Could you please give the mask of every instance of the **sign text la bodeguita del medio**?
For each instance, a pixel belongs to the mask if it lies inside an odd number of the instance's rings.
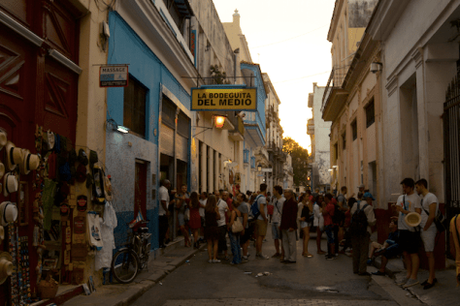
[[[256,110],[257,102],[257,93],[255,88],[225,88],[221,89],[192,89],[192,110]]]

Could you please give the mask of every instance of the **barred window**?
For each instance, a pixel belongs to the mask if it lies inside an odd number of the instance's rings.
[[[167,96],[163,95],[162,110],[162,123],[168,126],[173,129],[175,128],[175,117],[176,107],[173,103]]]
[[[372,125],[375,121],[375,114],[374,103],[374,99],[372,99],[370,103],[366,106],[365,110],[366,112],[366,126],[367,128]]]
[[[357,139],[357,121],[356,119],[351,123],[352,133],[352,137],[353,141]]]

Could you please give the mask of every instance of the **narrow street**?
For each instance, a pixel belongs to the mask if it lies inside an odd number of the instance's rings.
[[[419,305],[418,300],[407,297],[405,291],[395,285],[390,278],[380,278],[378,283],[369,276],[359,276],[352,273],[351,258],[345,255],[340,255],[336,260],[326,261],[323,255],[317,255],[315,241],[311,239],[309,244],[311,252],[316,255],[312,258],[301,257],[301,241],[298,242],[298,255],[296,264],[281,264],[278,259],[271,258],[267,260],[259,259],[254,259],[255,249],[251,245],[249,262],[235,266],[230,265],[228,261],[211,264],[207,262],[207,253],[206,248],[202,248],[195,256],[168,276],[137,300],[133,305],[139,306],[148,305],[162,305],[168,306],[191,305],[344,305]],[[272,239],[269,236],[263,247],[264,253],[270,255],[275,253]],[[395,294],[390,295],[387,291],[393,291],[403,299],[405,303],[397,303],[394,298]],[[255,277],[260,273],[266,272],[270,275]],[[369,267],[369,271],[375,271],[374,267]],[[382,281],[385,285],[387,292],[382,287]],[[327,248],[323,239],[323,249]]]

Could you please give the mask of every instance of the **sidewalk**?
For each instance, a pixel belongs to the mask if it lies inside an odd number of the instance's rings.
[[[445,306],[450,305],[460,305],[460,287],[457,287],[455,275],[455,262],[452,260],[446,260],[447,268],[443,270],[436,270],[436,277],[438,281],[432,289],[424,290],[421,285],[416,285],[407,289],[399,289],[401,290],[405,290],[424,304],[429,305],[441,305]],[[386,274],[396,282],[402,281],[406,274],[404,267],[403,260],[399,258],[390,259],[385,270]],[[427,279],[429,274],[428,270],[420,269],[418,273],[418,281],[421,283]],[[381,263],[381,257],[377,257],[374,261],[374,266],[380,269]],[[372,279],[386,277],[388,276],[372,276]]]
[[[64,306],[85,306],[93,305],[116,306],[125,306],[129,305],[139,297],[155,285],[161,282],[163,278],[185,262],[195,254],[198,250],[191,248],[187,248],[183,246],[183,238],[181,237],[170,243],[160,256],[155,259],[151,259],[149,263],[149,271],[142,271],[131,284],[124,284],[104,285],[97,288],[95,292],[88,296],[81,294],[62,304]]]

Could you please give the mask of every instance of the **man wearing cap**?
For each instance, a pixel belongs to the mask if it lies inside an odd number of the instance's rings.
[[[366,192],[363,196],[364,200],[361,202],[356,202],[353,206],[350,211],[352,215],[360,209],[362,209],[366,216],[368,225],[367,230],[365,234],[356,236],[354,234],[351,238],[352,242],[353,254],[352,258],[353,260],[353,272],[360,275],[365,276],[371,275],[367,271],[367,259],[369,250],[370,238],[372,231],[371,227],[375,225],[376,221],[374,210],[372,206],[372,201],[375,200],[370,192]]]
[[[398,228],[400,235],[400,239],[399,243],[402,250],[405,264],[407,270],[405,279],[398,284],[407,288],[418,284],[417,275],[420,262],[418,253],[419,245],[419,234],[414,227],[408,224],[405,219],[406,215],[412,212],[421,213],[420,198],[414,191],[415,184],[413,178],[404,178],[401,182],[403,193],[398,199],[394,206],[399,214],[398,217]]]
[[[420,205],[422,209],[421,216],[421,221],[420,225],[422,229],[421,234],[420,233],[423,242],[425,251],[428,258],[429,268],[429,278],[421,284],[425,290],[432,288],[437,281],[435,277],[435,259],[433,251],[434,251],[436,234],[437,234],[437,229],[434,222],[435,217],[439,209],[439,203],[437,198],[434,194],[429,192],[427,188],[427,179],[421,179],[416,182],[416,191],[422,197]]]

